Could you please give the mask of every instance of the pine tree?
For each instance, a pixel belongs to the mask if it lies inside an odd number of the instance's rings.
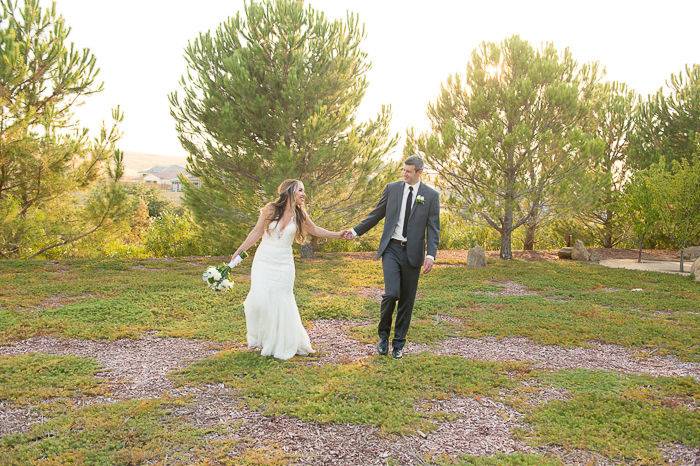
[[[0,0],[0,212],[3,218],[0,228],[0,257],[33,257],[70,244],[93,234],[126,214],[125,195],[117,183],[123,172],[122,155],[115,147],[120,135],[116,125],[123,118],[118,108],[112,112],[116,124],[109,129],[103,127],[99,136],[93,140],[74,118],[72,110],[81,99],[102,90],[102,85],[97,82],[98,72],[95,57],[88,49],[78,50],[68,41],[69,29],[54,5],[44,10],[38,0],[25,0],[22,4],[9,0]]]
[[[657,201],[658,195],[658,186],[665,174],[665,167],[656,164],[645,169],[635,172],[624,188],[620,204],[625,221],[630,225],[638,246],[638,262],[642,261],[642,252],[645,242],[654,231],[659,229],[661,219],[660,206]]]
[[[632,133],[637,101],[637,94],[623,83],[612,82],[599,85],[592,100],[592,131],[600,145],[599,149],[592,152],[585,176],[581,178],[580,189],[576,190],[578,196],[589,201],[587,208],[581,210],[579,217],[605,248],[612,248],[622,240],[626,232],[620,212],[621,208],[620,199],[624,185],[630,177],[629,150],[629,141]]]
[[[186,49],[187,70],[181,81],[182,91],[170,94],[171,110],[182,145],[188,152],[188,170],[201,181],[201,188],[184,178],[185,201],[201,225],[220,236],[223,250],[229,249],[252,226],[261,206],[275,198],[277,185],[285,178],[302,179],[310,199],[310,213],[320,224],[330,228],[348,225],[376,201],[389,173],[383,158],[396,142],[389,135],[390,109],[384,106],[376,119],[362,123],[356,122],[356,113],[367,87],[366,73],[371,65],[360,46],[365,33],[356,16],[349,14],[345,20],[328,20],[322,13],[293,0],[248,2],[244,10],[223,22],[215,31],[200,34]]]
[[[646,168],[664,158],[669,168],[674,160],[691,160],[700,142],[700,64],[686,66],[682,73],[672,74],[666,85],[666,89],[662,88],[646,99],[639,109],[635,124],[636,128],[632,139],[631,156],[635,168]]]
[[[149,215],[149,209],[148,205],[144,199],[138,199],[138,203],[130,221],[131,233],[135,241],[140,242],[143,238],[147,230],[151,223],[151,219]]]
[[[657,179],[655,200],[660,217],[660,225],[663,231],[680,251],[680,271],[684,272],[684,249],[700,239],[700,152],[696,152],[690,159],[672,160],[670,170],[662,172],[661,176]],[[663,166],[665,162],[663,158],[656,164]]]
[[[517,36],[513,36],[500,43],[484,43],[472,53],[465,75],[452,75],[443,86],[437,101],[428,108],[432,130],[417,137],[411,135],[408,143],[416,145],[439,174],[440,183],[465,215],[475,215],[499,232],[501,237],[500,258],[512,259],[511,232],[530,221],[537,222],[555,207],[562,187],[580,172],[587,157],[586,147],[590,138],[585,131],[585,123],[589,115],[588,100],[598,77],[597,65],[578,66],[567,49],[560,54],[551,43],[538,50]]]

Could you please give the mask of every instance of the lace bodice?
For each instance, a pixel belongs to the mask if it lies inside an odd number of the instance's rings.
[[[286,226],[282,227],[279,222],[274,222],[268,230],[263,236],[261,244],[262,245],[291,247],[294,241],[297,229],[296,223],[293,218]]]

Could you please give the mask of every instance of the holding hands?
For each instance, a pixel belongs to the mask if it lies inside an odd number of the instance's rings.
[[[349,230],[345,229],[347,230],[342,230],[340,233],[340,238],[348,240],[351,240],[355,238],[355,236],[351,230]]]

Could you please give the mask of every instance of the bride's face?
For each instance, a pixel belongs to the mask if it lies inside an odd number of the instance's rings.
[[[298,205],[304,205],[306,197],[303,183],[300,182],[297,186],[294,194],[295,198],[295,203]]]

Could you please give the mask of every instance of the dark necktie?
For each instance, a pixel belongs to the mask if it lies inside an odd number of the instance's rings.
[[[413,187],[409,185],[409,193],[406,202],[404,221],[403,225],[402,234],[404,238],[407,238],[407,234],[408,222],[411,210],[412,205],[412,201]]]

